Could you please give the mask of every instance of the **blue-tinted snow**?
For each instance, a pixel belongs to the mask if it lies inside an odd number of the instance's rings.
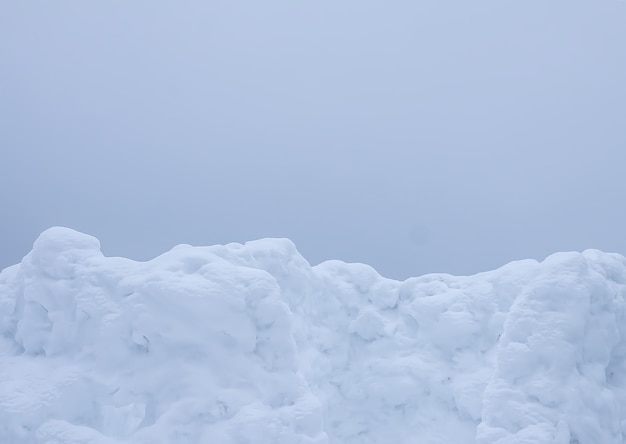
[[[17,444],[204,443],[237,444],[463,443],[494,444],[517,443],[592,444],[623,443],[626,413],[626,334],[625,306],[626,258],[597,251],[555,254],[542,262],[522,261],[476,276],[426,275],[401,282],[382,278],[370,266],[331,261],[311,267],[288,239],[273,239],[211,247],[180,246],[146,263],[102,256],[97,239],[62,227],[44,231],[22,263],[1,271],[0,284],[0,442]]]

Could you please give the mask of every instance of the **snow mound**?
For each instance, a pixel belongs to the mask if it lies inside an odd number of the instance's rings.
[[[328,261],[312,268],[288,239],[272,239],[210,247],[179,246],[147,263],[102,256],[97,239],[59,226],[43,232],[21,264],[2,270],[0,283],[0,441],[14,444],[104,443],[276,443],[280,444],[449,443],[503,444],[518,443],[589,444],[626,443],[626,258],[593,250],[553,255],[541,263],[532,260],[512,263],[497,270],[468,277],[432,274],[400,282],[383,278],[367,265]]]

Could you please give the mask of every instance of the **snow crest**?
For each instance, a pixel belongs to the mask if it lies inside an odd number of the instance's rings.
[[[210,247],[179,246],[147,263],[102,256],[97,238],[56,226],[42,234],[22,262],[0,273],[0,441],[18,444],[204,443],[353,444],[465,443],[488,444],[536,443],[583,444],[626,442],[626,258],[589,249],[582,253],[558,253],[541,262],[519,261],[490,272],[467,277],[433,274],[401,281],[382,278],[368,265],[328,261],[312,268],[288,239],[272,239]]]

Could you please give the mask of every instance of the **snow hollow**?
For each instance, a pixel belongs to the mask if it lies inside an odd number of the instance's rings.
[[[467,277],[434,274],[398,281],[383,278],[367,265],[328,261],[312,268],[288,239],[272,239],[210,247],[179,246],[148,262],[102,256],[97,238],[59,227],[44,231],[22,263],[3,270],[0,279],[0,443],[23,444],[187,444],[207,443],[232,444],[414,444],[508,444],[512,443],[603,444],[626,442],[626,258],[593,250],[554,254],[541,263],[531,260],[512,263],[497,270]]]

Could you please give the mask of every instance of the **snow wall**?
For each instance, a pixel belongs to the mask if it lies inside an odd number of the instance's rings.
[[[272,239],[210,247],[179,246],[147,263],[102,255],[96,238],[61,227],[44,231],[22,263],[3,270],[0,279],[0,443],[22,444],[201,443],[237,444],[498,443],[610,444],[626,442],[626,333],[625,308],[626,258],[597,251],[554,254],[541,263],[531,260],[512,263],[497,270],[468,277],[434,274],[398,281],[383,278],[367,265],[328,261],[312,268],[288,239]]]

